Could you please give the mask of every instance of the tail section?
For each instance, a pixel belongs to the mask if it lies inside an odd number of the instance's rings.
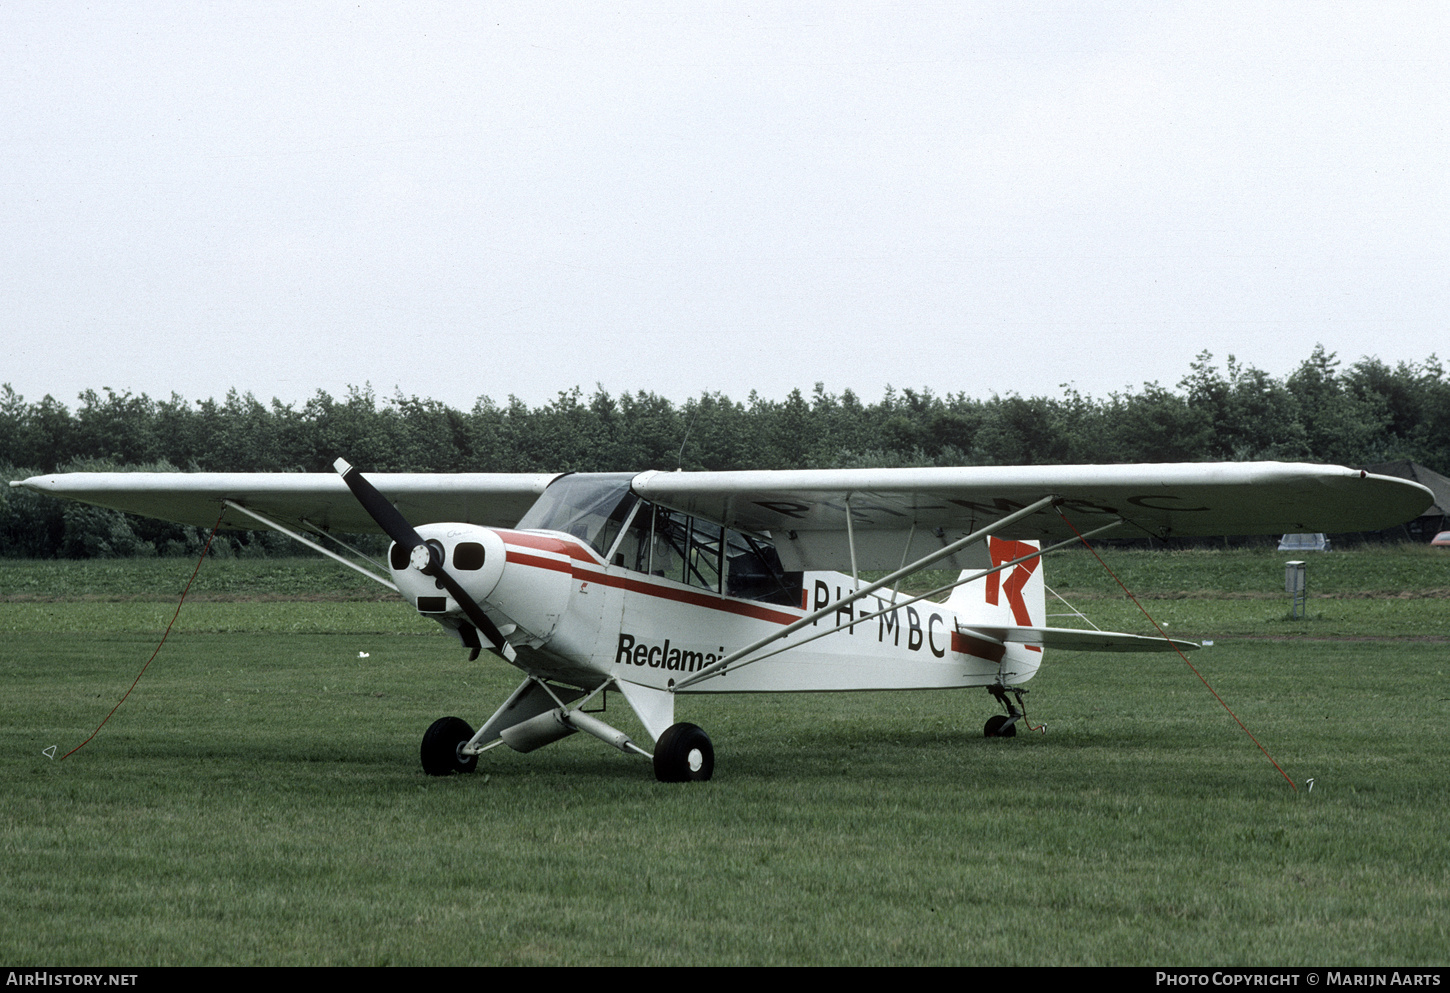
[[[1032,559],[956,588],[945,605],[955,613],[956,631],[953,637],[954,651],[999,664],[998,679],[1005,684],[1024,682],[1036,671],[1045,648],[1079,651],[1109,652],[1190,651],[1200,647],[1192,642],[1171,640],[1161,635],[1149,636],[1095,629],[1055,628],[1046,626],[1045,585],[1039,559]],[[992,565],[1001,566],[1038,550],[1037,543],[990,539],[989,546]]]
[[[1046,627],[1045,589],[1040,558],[1033,558],[955,588],[945,605],[955,613],[958,631],[953,648],[974,657],[998,664],[1003,683],[1019,683],[1031,678],[1042,661],[1041,644],[1022,644],[1011,629],[1040,629]],[[988,537],[988,548],[993,568],[1038,551],[1038,543]]]

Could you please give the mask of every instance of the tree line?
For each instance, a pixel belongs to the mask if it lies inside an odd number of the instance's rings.
[[[808,395],[797,389],[778,402],[751,393],[743,402],[710,392],[677,404],[652,392],[565,391],[539,407],[482,397],[466,412],[416,395],[379,398],[369,386],[350,388],[342,399],[320,391],[300,407],[231,390],[223,400],[158,399],[108,389],[84,391],[73,411],[49,395],[31,403],[7,385],[0,387],[0,470],[7,480],[52,471],[128,469],[261,472],[328,471],[337,456],[373,472],[538,472],[666,469],[712,470],[960,465],[1282,460],[1356,465],[1408,459],[1450,472],[1450,379],[1437,357],[1394,366],[1366,357],[1346,367],[1321,346],[1282,379],[1230,358],[1222,368],[1204,351],[1173,389],[1156,383],[1095,399],[1064,385],[1060,397],[999,395],[984,398],[889,387],[878,402],[865,402],[850,390],[833,395],[819,382]],[[0,555],[37,557],[195,553],[199,539],[187,529],[59,503],[6,487],[0,499]],[[276,536],[243,535],[229,543],[232,554],[270,554]]]

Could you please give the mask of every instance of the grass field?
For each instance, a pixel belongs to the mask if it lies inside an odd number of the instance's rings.
[[[485,656],[476,663],[397,601],[380,600],[338,568],[313,560],[208,562],[171,638],[132,696],[91,745],[62,763],[41,753],[79,745],[127,688],[169,619],[190,562],[0,563],[0,773],[5,783],[0,832],[0,960],[10,965],[155,964],[1444,964],[1450,956],[1450,844],[1446,831],[1450,557],[1415,550],[1336,552],[1310,560],[1310,619],[1288,620],[1281,555],[1266,552],[1114,553],[1108,561],[1173,635],[1215,640],[1193,660],[1300,788],[1294,792],[1176,656],[1049,655],[1028,703],[1049,734],[985,740],[980,727],[993,708],[985,692],[682,698],[677,715],[705,726],[717,746],[716,778],[706,785],[657,784],[649,768],[581,735],[528,755],[490,751],[474,776],[430,779],[417,766],[417,741],[429,721],[452,712],[478,723],[517,682],[515,671]],[[1104,626],[1144,632],[1148,624],[1084,555],[1050,561],[1047,581]],[[611,698],[610,719],[636,732],[626,707]]]

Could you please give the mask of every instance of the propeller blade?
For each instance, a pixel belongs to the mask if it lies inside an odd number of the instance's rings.
[[[357,469],[339,457],[334,463],[334,467],[364,509],[394,542],[404,546],[410,550],[426,543],[401,514]]]
[[[498,628],[481,607],[445,569],[439,550],[425,541],[403,516],[358,470],[343,459],[338,457],[333,466],[364,509],[393,541],[409,550],[414,567],[424,574],[436,579],[458,604],[482,636],[490,642],[493,650],[512,660],[514,652]]]

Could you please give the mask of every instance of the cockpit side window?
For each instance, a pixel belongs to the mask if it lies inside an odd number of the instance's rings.
[[[690,532],[690,547],[688,553],[686,583],[717,592],[721,592],[721,564],[722,528],[707,521],[693,520]]]
[[[613,548],[612,565],[744,599],[795,606],[801,603],[802,573],[785,571],[769,536],[745,534],[662,507],[641,503],[620,541]]]
[[[684,514],[656,507],[649,571],[654,575],[715,592],[721,592],[721,528],[707,521],[695,520]]]
[[[650,574],[678,582],[685,582],[685,560],[688,548],[689,516],[660,507],[654,507],[653,530],[649,547],[648,570]]]

